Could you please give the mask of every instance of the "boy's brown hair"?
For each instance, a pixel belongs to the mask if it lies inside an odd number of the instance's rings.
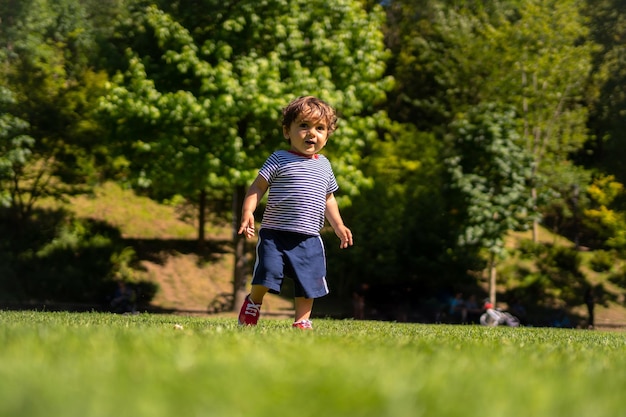
[[[313,96],[301,96],[288,104],[283,110],[282,126],[288,129],[293,121],[300,115],[309,116],[314,120],[318,120],[322,119],[326,122],[329,136],[336,130],[338,119],[334,108],[324,101]]]

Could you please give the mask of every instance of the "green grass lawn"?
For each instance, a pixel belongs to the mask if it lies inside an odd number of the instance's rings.
[[[313,333],[291,329],[289,320],[263,320],[257,328],[240,328],[233,319],[150,315],[123,316],[95,313],[0,312],[0,416],[67,417],[105,417],[273,416],[352,416],[444,416],[607,417],[626,416],[626,333],[538,328],[487,328],[476,326],[427,325],[360,321],[316,320]]]

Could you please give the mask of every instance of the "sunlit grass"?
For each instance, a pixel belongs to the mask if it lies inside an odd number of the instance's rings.
[[[139,416],[423,416],[624,416],[626,405],[622,397],[626,386],[626,339],[624,333],[528,328],[496,328],[327,320],[316,320],[313,333],[291,330],[289,320],[264,320],[257,328],[240,328],[233,319],[150,315],[124,316],[92,313],[86,314],[24,312],[0,312],[0,416]]]
[[[115,183],[110,182],[97,187],[94,191],[94,196],[81,195],[73,199],[71,208],[78,216],[105,220],[112,225],[121,229],[125,237],[160,238],[194,239],[197,233],[194,225],[178,220],[174,207],[160,204],[144,196],[138,196],[130,190],[125,190]]]

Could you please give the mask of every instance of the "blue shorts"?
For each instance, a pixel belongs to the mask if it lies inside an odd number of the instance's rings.
[[[279,294],[285,277],[293,278],[294,284],[294,297],[317,298],[327,295],[329,291],[326,280],[326,262],[324,246],[320,236],[313,236],[292,232],[261,228],[259,232],[259,238],[256,250],[256,260],[253,273],[252,284],[266,286],[271,293]]]

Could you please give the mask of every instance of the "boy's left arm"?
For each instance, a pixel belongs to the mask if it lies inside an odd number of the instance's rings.
[[[353,245],[352,232],[344,224],[339,211],[338,205],[333,193],[329,193],[326,198],[326,209],[325,214],[327,219],[341,242],[340,248],[346,248],[349,246]]]

